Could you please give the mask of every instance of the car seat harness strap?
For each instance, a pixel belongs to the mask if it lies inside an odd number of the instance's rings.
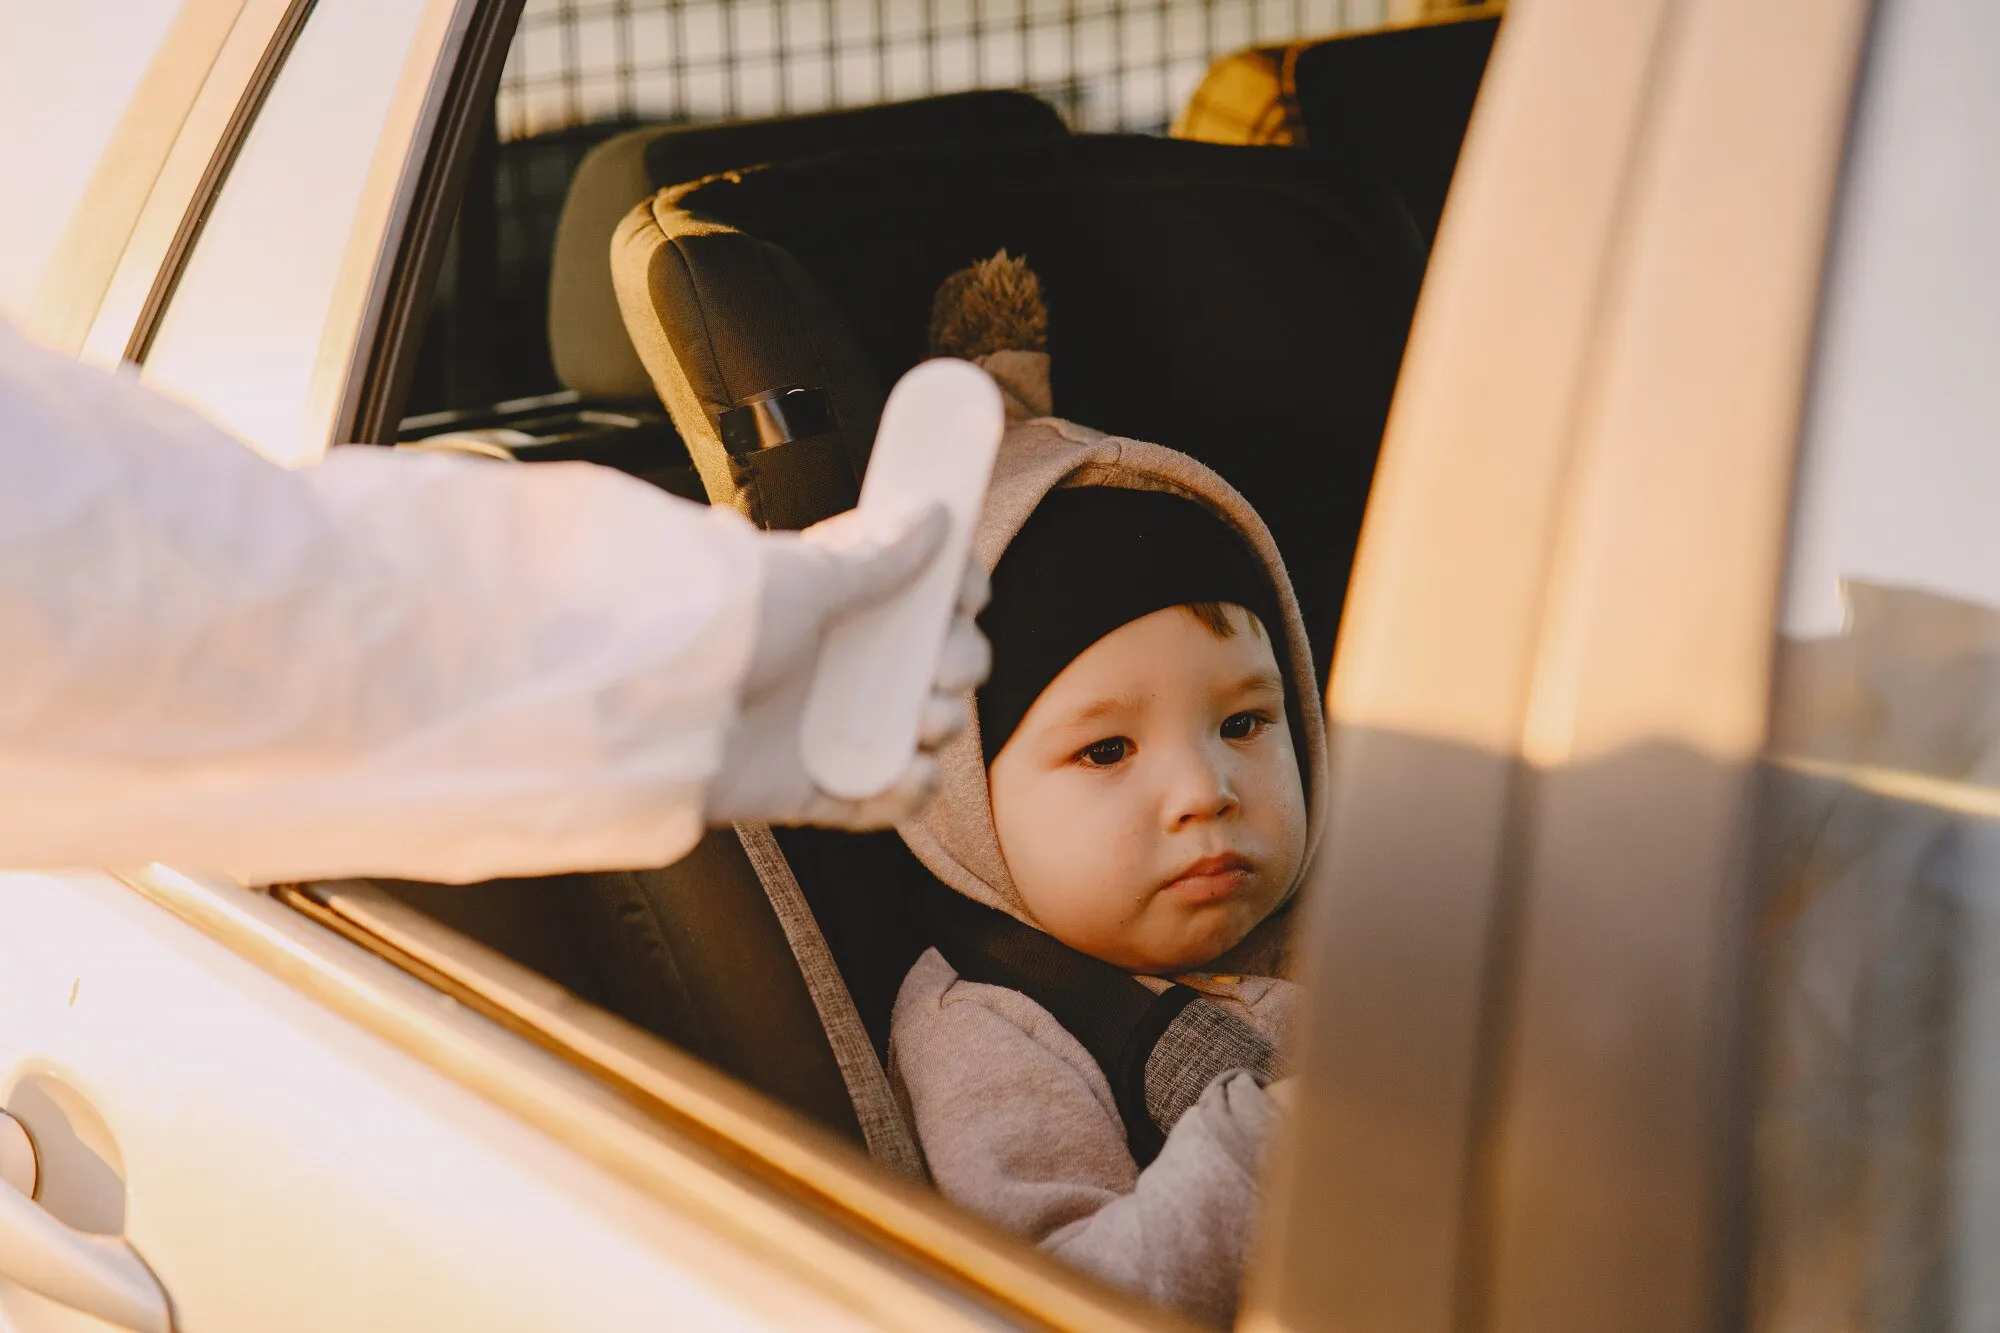
[[[1110,1084],[1134,1160],[1142,1169],[1156,1158],[1174,1124],[1216,1077],[1246,1067],[1264,1082],[1281,1074],[1281,1060],[1271,1040],[1188,985],[1175,982],[1159,993],[1116,966],[1091,957],[1014,918],[938,886],[925,900],[933,944],[962,979],[1016,990],[1042,1006],[1087,1050]]]

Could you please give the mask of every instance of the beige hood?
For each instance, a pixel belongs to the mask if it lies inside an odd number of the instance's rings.
[[[1102,486],[1169,492],[1197,501],[1235,528],[1270,571],[1285,621],[1280,661],[1296,694],[1304,733],[1303,767],[1307,792],[1309,827],[1306,865],[1322,834],[1326,761],[1323,719],[1302,617],[1280,555],[1264,523],[1236,490],[1197,460],[1162,446],[1107,435],[1063,420],[1047,417],[1011,423],[1003,440],[973,546],[973,557],[990,574],[1022,525],[1050,491],[1067,486]],[[939,753],[940,785],[937,797],[921,818],[900,826],[900,835],[931,873],[955,891],[1034,926],[1004,864],[993,825],[977,712],[967,701],[972,723]]]

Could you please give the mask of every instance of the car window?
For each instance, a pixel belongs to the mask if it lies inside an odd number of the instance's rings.
[[[436,192],[414,206],[453,223],[417,238],[398,265],[416,294],[385,317],[365,393],[388,408],[365,438],[515,458],[597,461],[697,499],[709,495],[682,434],[713,425],[681,404],[670,412],[637,355],[609,263],[615,227],[657,189],[751,166],[832,152],[865,161],[884,146],[947,157],[1018,151],[1081,201],[1089,192],[1064,163],[1079,131],[1166,131],[1216,58],[1252,42],[1349,40],[1341,29],[1384,16],[1375,0],[1253,7],[1226,0],[947,9],[944,4],[662,1],[613,7],[529,4],[490,103],[467,108],[464,159],[424,174]],[[280,887],[279,897],[392,958],[409,959],[588,1069],[623,1080],[644,1066],[673,1115],[707,1123],[700,1098],[676,1100],[677,1057],[696,1056],[868,1153],[883,1171],[921,1177],[922,1159],[885,1069],[891,1004],[922,947],[911,902],[934,887],[896,834],[716,829],[674,866],[451,886],[380,880]],[[1341,312],[1330,322],[1241,321],[1315,361],[1282,378],[1303,392],[1262,403],[1260,440],[1306,440],[1291,457],[1352,456],[1340,492],[1357,522],[1424,259],[1424,231],[1394,207],[1394,177],[1363,173],[1338,135],[1316,156],[1301,133],[1285,148],[1101,138],[1081,145],[1103,161],[1202,165],[1173,187],[1230,194],[1208,227],[1266,218],[1228,233],[1234,247],[1298,261],[1283,273],[1124,285],[1125,295],[1176,298],[1172,311],[1098,301],[1127,326],[1174,322],[1178,350],[1218,363],[1205,332],[1233,322],[1184,314],[1226,284],[1253,294],[1305,283],[1340,297],[1298,304]],[[1441,197],[1499,15],[1480,10],[1477,56],[1427,76],[1423,52],[1409,54],[1411,81],[1449,84],[1447,149],[1417,172]],[[1007,240],[1029,228],[1049,265],[1069,226],[1084,257],[1110,230],[1186,229],[1189,213],[1164,205],[1078,226],[1064,209],[1005,222]],[[885,278],[916,290],[905,340],[919,344],[938,281],[998,242],[983,235],[965,251],[914,257],[903,243],[884,249]],[[1348,554],[1320,489],[1291,484],[1323,507],[1288,530],[1302,544],[1295,567],[1320,570],[1335,615]],[[1362,365],[1339,429],[1352,451],[1324,448],[1327,349]],[[983,1287],[1048,1313],[977,1244],[959,1256]],[[523,1006],[510,967],[561,987],[562,1005]],[[1351,227],[1326,200],[1351,188],[1370,202],[1366,226]],[[959,196],[914,174],[913,208],[954,207]],[[962,244],[950,219],[907,226],[934,249]],[[871,1227],[895,1227],[843,1185],[830,1194]],[[1237,436],[1240,405],[1229,396],[1227,428],[1203,429],[1189,452]],[[621,1018],[579,1044],[565,1014]],[[882,290],[873,280],[843,294],[850,323]],[[759,309],[722,281],[714,309]],[[1080,360],[1064,382],[1071,394],[1092,383]],[[1281,474],[1234,460],[1257,487]],[[869,127],[846,140],[826,132],[828,122]],[[998,90],[969,98],[925,97],[974,89]],[[858,184],[848,198],[884,197]]]
[[[15,3],[0,7],[0,124],[11,128],[0,136],[0,179],[8,203],[0,212],[0,316],[16,322],[24,319],[43,270],[54,253],[98,161],[181,6],[178,0],[76,0],[58,4]]]
[[[1769,792],[1761,836],[1769,875],[1754,936],[1761,970],[1754,1175],[1758,1225],[1754,1296],[1760,1328],[1971,1329],[2000,1327],[2000,1282],[1984,1259],[2000,1242],[2000,657],[2000,444],[1993,384],[2000,343],[2000,156],[2000,87],[1990,75],[2000,46],[2000,13],[1950,0],[1904,0],[1881,6],[1836,223],[1805,435],[1778,652]]]
[[[317,7],[297,40],[203,227],[145,360],[145,378],[157,387],[194,404],[264,453],[287,463],[308,460],[327,444],[324,394],[315,394],[315,374],[329,357],[343,369],[348,348],[324,346],[340,283],[371,279],[374,254],[349,273],[349,242],[403,73],[404,57],[429,6],[422,0],[357,0]]]

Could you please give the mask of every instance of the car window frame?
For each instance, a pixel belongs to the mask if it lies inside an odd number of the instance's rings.
[[[1521,417],[1420,420],[1399,399],[1390,448],[1422,453],[1405,521],[1364,535],[1365,602],[1334,679],[1338,811],[1312,944],[1316,967],[1382,950],[1374,975],[1438,957],[1418,936],[1457,930],[1458,1044],[1442,1052],[1409,1046],[1372,1068],[1340,1064],[1350,1048],[1382,1052],[1433,1003],[1410,982],[1373,997],[1327,984],[1336,1001],[1314,1012],[1305,1091],[1333,1102],[1356,1128],[1345,1161],[1372,1147],[1391,1159],[1355,1184],[1335,1174],[1280,1224],[1272,1325],[1300,1312],[1299,1292],[1361,1300],[1369,1323],[1420,1255],[1451,1293],[1407,1329],[1679,1329],[1734,1326],[1743,1296],[1745,920],[1756,765],[1769,719],[1771,654],[1822,262],[1870,6],[1865,2],[1679,0],[1664,18],[1596,281],[1588,357],[1570,368],[1556,504],[1547,511],[1478,495],[1484,476],[1466,441],[1514,459]],[[1532,640],[1475,637],[1493,617],[1476,599],[1510,542],[1547,552],[1541,576],[1508,608]],[[1456,1193],[1422,1213],[1397,1197],[1394,1169],[1428,1150],[1456,1161]],[[1398,1138],[1411,1093],[1443,1066],[1463,1095],[1463,1119]],[[1490,759],[1474,792],[1450,787],[1451,766],[1387,741],[1400,730]],[[1500,42],[1525,44],[1565,3],[1516,7]],[[1451,869],[1424,844],[1460,842],[1466,879],[1408,883],[1411,868]],[[1423,566],[1432,584],[1410,609],[1382,568],[1395,560]],[[1451,331],[1493,356],[1507,324],[1470,321]],[[1401,695],[1387,676],[1398,666],[1443,679]],[[1384,868],[1395,884],[1356,888],[1336,877]],[[1460,700],[1484,687],[1511,711],[1478,712]],[[1311,1285],[1310,1264],[1338,1267],[1346,1286]],[[1525,71],[1496,50],[1495,88]],[[1405,797],[1401,809],[1367,799],[1371,783]],[[1511,236],[1486,229],[1466,244],[1497,247]],[[1455,656],[1413,668],[1447,644]]]

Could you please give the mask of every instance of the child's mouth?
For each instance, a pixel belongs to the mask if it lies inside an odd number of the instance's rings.
[[[1163,892],[1170,892],[1184,901],[1196,903],[1215,902],[1234,895],[1242,886],[1254,868],[1253,863],[1239,854],[1226,853],[1206,857],[1186,867],[1163,887]]]

